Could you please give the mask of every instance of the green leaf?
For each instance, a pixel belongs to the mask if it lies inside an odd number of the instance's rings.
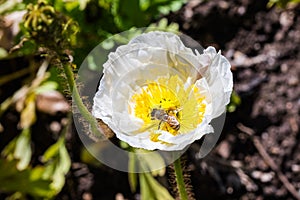
[[[11,161],[14,160],[17,162],[17,166],[19,170],[21,170],[25,169],[29,165],[31,158],[32,153],[31,150],[31,143],[30,130],[28,127],[27,129],[23,129],[20,135],[16,137],[5,147],[1,153],[2,156]]]
[[[158,23],[154,23],[150,24],[146,30],[146,32],[152,31],[155,30],[159,30],[163,31],[172,32],[176,34],[178,33],[179,29],[179,25],[176,23],[172,23],[168,24],[168,22],[167,18],[162,18]]]
[[[5,58],[8,54],[8,53],[4,48],[0,47],[0,59]]]
[[[136,149],[135,152],[137,154],[139,161],[142,166],[142,167],[147,168],[144,170],[151,171],[152,175],[155,176],[160,175],[158,176],[163,176],[165,173],[165,163],[163,159],[160,155],[160,154],[154,151],[153,151],[149,153],[148,151],[140,149]]]
[[[69,171],[71,164],[71,160],[69,156],[68,152],[66,148],[65,143],[62,143],[62,144],[59,150],[59,164],[60,172],[64,174],[64,175]]]
[[[32,181],[34,181],[42,178],[42,176],[45,171],[45,167],[43,166],[37,166],[31,170],[30,179]]]
[[[140,0],[139,2],[141,10],[144,11],[145,11],[149,8],[151,4],[151,0]]]
[[[158,28],[161,29],[165,29],[166,28],[168,24],[168,20],[165,18],[164,18],[160,20],[158,24]]]
[[[63,137],[61,137],[57,142],[48,148],[44,154],[43,159],[44,162],[47,162],[45,170],[43,174],[43,178],[46,179],[52,179],[51,187],[53,191],[57,194],[61,190],[65,183],[65,177],[66,173],[69,171],[71,165],[71,161],[64,142],[65,141]]]
[[[95,167],[99,167],[102,166],[102,163],[93,156],[86,148],[82,148],[81,151],[80,157],[82,162],[86,163],[87,164],[91,165]]]
[[[18,169],[21,170],[25,169],[29,164],[31,160],[32,151],[31,148],[31,144],[30,129],[28,128],[24,129],[23,129],[22,133],[18,137],[16,141],[16,145],[14,154],[14,158],[19,159],[17,166]]]
[[[9,144],[7,144],[1,153],[2,156],[7,158],[7,160],[13,160],[14,158],[14,152],[16,145],[17,137],[16,137],[11,141],[10,140]],[[0,174],[1,176],[1,172]]]
[[[87,5],[90,0],[80,0],[64,1],[60,0],[59,4],[63,4],[65,5],[60,5],[59,7],[63,6],[68,12],[70,12],[77,8],[82,11],[83,10],[85,9]],[[57,4],[56,2],[56,6],[58,6]]]
[[[48,162],[49,160],[54,158],[58,156],[59,151],[61,144],[62,141],[60,140],[58,141],[49,147],[45,152],[42,158],[43,163],[44,162]]]
[[[139,173],[140,186],[141,200],[156,200],[155,197],[155,196],[152,192],[152,190],[149,185],[147,181],[146,177],[144,173],[140,174]]]
[[[35,89],[35,93],[38,94],[50,91],[55,90],[58,88],[58,83],[54,81],[47,81],[42,84],[42,85]]]
[[[274,5],[275,5],[281,8],[286,8],[288,4],[292,4],[293,3],[295,4],[300,3],[300,0],[269,0],[268,5],[267,3],[267,7],[269,7],[269,8],[273,6]]]
[[[151,13],[156,16],[159,14],[167,15],[168,14],[172,11],[173,12],[175,12],[181,8],[183,4],[187,2],[187,0],[172,0],[174,1],[166,0],[156,0],[152,2],[151,7],[150,5],[147,11]]]
[[[227,111],[230,112],[234,112],[239,105],[241,104],[241,100],[238,94],[234,91],[233,91],[231,95],[230,102],[228,106],[227,107]]]
[[[94,57],[92,55],[88,55],[87,57],[88,67],[90,70],[94,71],[98,69],[97,65],[95,64]],[[105,44],[103,43],[102,44],[104,49]]]
[[[36,120],[35,105],[35,99],[36,95],[33,93],[26,95],[25,104],[25,106],[23,110],[21,112],[20,126],[25,129],[29,128]]]
[[[150,173],[142,173],[138,176],[140,177],[141,191],[141,200],[156,200],[160,199],[167,200],[173,200],[174,198],[169,194],[168,190],[159,184],[153,177]]]
[[[0,159],[0,171],[2,172],[6,172],[4,173],[0,173],[0,189],[3,182],[2,180],[6,179],[8,177],[12,176],[17,173],[18,173],[18,168],[17,170],[16,166],[18,162],[17,160],[13,160],[9,161],[8,160]]]

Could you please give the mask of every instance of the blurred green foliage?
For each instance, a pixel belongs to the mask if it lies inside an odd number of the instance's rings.
[[[41,165],[32,166],[31,162],[33,153],[31,128],[36,121],[36,98],[38,94],[48,92],[56,89],[58,85],[54,82],[48,80],[50,73],[46,72],[48,64],[45,61],[40,67],[35,78],[27,85],[25,85],[21,88],[11,97],[1,104],[1,114],[12,105],[16,105],[16,110],[20,112],[20,120],[19,125],[21,129],[21,133],[11,140],[1,152],[0,163],[0,171],[6,173],[0,173],[0,191],[7,192],[14,194],[9,199],[20,199],[21,197],[25,199],[26,195],[30,195],[34,197],[40,197],[44,199],[50,199],[60,192],[65,182],[65,175],[69,170],[71,162],[65,145],[65,137],[63,132],[57,142],[48,148],[42,156]]]
[[[102,41],[115,34],[136,27],[136,28],[143,27],[148,27],[150,23],[158,20],[164,14],[180,9],[183,4],[187,2],[187,0],[78,0],[73,1],[53,0],[49,0],[56,10],[76,20],[76,23],[78,23],[79,31],[77,38],[77,43],[74,49],[74,60],[75,64],[79,65],[91,50]],[[165,27],[161,28],[167,28],[167,23]]]
[[[0,159],[0,168],[1,172],[6,172],[0,174],[0,189],[5,192],[16,193],[24,197],[28,194],[34,197],[41,197],[44,199],[51,199],[60,192],[65,182],[65,175],[69,170],[71,162],[66,148],[64,144],[64,138],[62,137],[54,144],[47,149],[43,156],[43,165],[39,165],[34,167],[28,164],[31,158],[31,153],[25,153],[27,152],[31,152],[30,141],[30,133],[28,129],[24,129],[20,136],[13,140],[2,153],[3,158]],[[9,159],[16,155],[18,159]],[[9,150],[13,150],[14,154],[10,154]]]

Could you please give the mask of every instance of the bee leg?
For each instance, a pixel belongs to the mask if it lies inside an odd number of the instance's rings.
[[[167,125],[166,128],[169,133],[169,129]]]
[[[161,120],[158,126],[158,130],[160,130],[160,127],[163,121],[164,120]]]

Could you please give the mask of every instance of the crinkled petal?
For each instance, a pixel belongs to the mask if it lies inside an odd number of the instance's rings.
[[[210,124],[211,120],[222,114],[230,100],[233,85],[229,62],[219,53],[212,46],[205,49],[203,54],[195,53],[189,48],[185,46],[177,35],[170,33],[154,31],[149,33],[140,35],[129,42],[129,44],[118,47],[116,51],[109,54],[108,60],[104,65],[104,73],[97,92],[94,99],[92,114],[97,118],[101,119],[115,132],[117,137],[134,147],[152,150],[157,149],[170,151],[182,149],[196,140],[200,139],[203,135],[213,132],[213,128]],[[193,85],[197,88],[200,96],[206,96],[203,101],[206,105],[205,112],[202,122],[193,130],[187,133],[181,133],[174,135],[166,131],[156,130],[159,132],[158,141],[155,142],[150,139],[151,132],[147,131],[138,132],[143,124],[143,120],[135,117],[130,114],[128,102],[131,96],[144,84],[149,80],[155,81],[158,77],[178,75],[186,83],[182,86],[186,89]]]
[[[142,34],[131,40],[129,44],[134,44],[145,45],[152,49],[152,48],[157,49],[162,49],[162,52],[158,51],[157,54],[158,56],[153,57],[164,57],[167,62],[166,64],[172,67],[184,76],[186,77],[190,76],[194,76],[194,82],[196,78],[199,77],[198,72],[198,68],[203,66],[199,66],[199,62],[197,58],[196,54],[193,53],[192,49],[186,47],[181,40],[179,36],[172,33],[156,31],[153,32]],[[151,60],[154,62],[156,60]]]
[[[230,70],[231,66],[229,62],[225,57],[221,55],[221,52],[217,53],[214,47],[209,47],[204,50],[204,54],[198,55],[198,59],[203,63],[201,64],[208,67],[202,68],[201,72],[205,78],[209,86],[209,91],[211,95],[213,112],[212,113],[212,118],[216,118],[225,112],[226,106],[230,101],[230,98],[233,87],[233,80],[232,73]]]
[[[128,43],[131,44],[145,44],[149,47],[155,47],[155,48],[159,47],[165,49],[170,52],[177,54],[181,51],[189,51],[187,52],[192,53],[191,49],[184,46],[184,45],[178,36],[172,33],[157,31],[153,31],[151,32],[142,34],[133,39]]]

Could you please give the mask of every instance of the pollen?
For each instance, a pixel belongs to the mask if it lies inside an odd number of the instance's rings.
[[[186,88],[184,87],[184,83],[177,75],[169,77],[161,77],[154,81],[149,81],[131,96],[130,103],[132,105],[131,114],[138,118],[142,119],[144,123],[140,130],[149,129],[150,133],[157,130],[166,131],[174,136],[186,133],[196,128],[202,121],[205,112],[206,104],[204,103],[205,97],[201,95],[195,85],[192,85]],[[149,139],[154,142],[161,142],[158,138],[160,134],[150,134]],[[172,118],[173,122],[168,122],[168,116]],[[151,116],[154,110],[157,112],[155,116]]]

